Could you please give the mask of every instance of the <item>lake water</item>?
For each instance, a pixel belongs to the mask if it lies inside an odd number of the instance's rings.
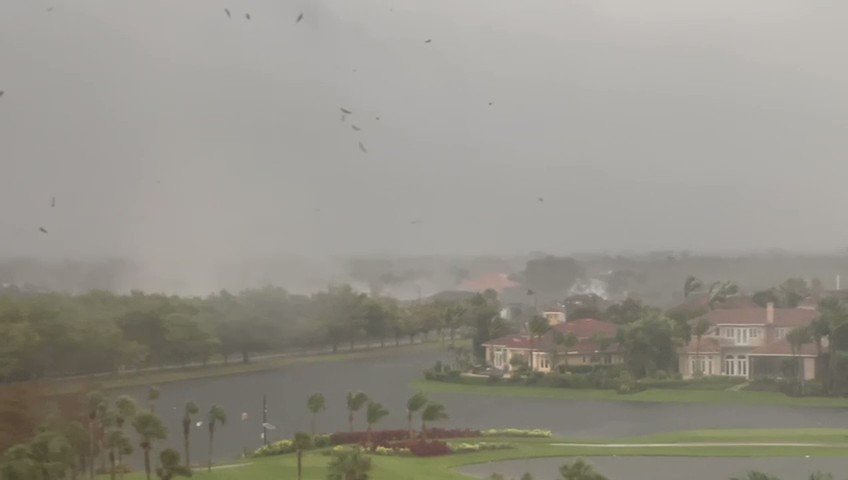
[[[834,474],[834,480],[843,480],[848,478],[848,458],[712,458],[690,457],[589,457],[585,459],[599,472],[611,480],[727,480],[734,477],[741,477],[751,470],[763,471],[775,475],[784,480],[806,480],[813,471],[828,472]],[[531,473],[536,480],[549,480],[560,479],[558,467],[574,459],[568,458],[544,458],[498,462],[464,467],[458,471],[477,478],[484,478],[494,473],[500,473],[508,479],[517,479],[526,472]]]
[[[422,371],[439,359],[450,360],[450,354],[432,351],[347,361],[295,365],[272,371],[188,381],[163,385],[157,409],[170,431],[170,438],[164,445],[182,448],[180,421],[184,402],[190,399],[198,403],[204,413],[213,402],[222,405],[230,417],[228,423],[216,431],[215,456],[219,459],[232,459],[245,449],[251,450],[260,446],[262,396],[267,395],[269,422],[278,428],[268,433],[270,440],[286,438],[298,430],[308,431],[310,422],[305,400],[311,393],[322,392],[327,399],[327,411],[320,415],[318,425],[320,431],[347,430],[346,392],[361,390],[383,404],[390,412],[377,428],[405,428],[405,401],[411,393],[408,382],[421,378]],[[575,401],[547,399],[504,398],[456,394],[440,394],[432,396],[446,405],[451,420],[439,424],[446,427],[495,428],[511,427],[551,429],[556,435],[571,438],[612,438],[681,430],[712,428],[757,428],[836,427],[848,424],[848,410],[831,408],[766,407],[746,406]],[[193,428],[192,458],[198,460],[206,458],[208,432],[205,425]],[[356,421],[357,429],[365,429],[362,411]],[[131,392],[139,399],[144,399],[144,389]],[[246,422],[240,419],[242,412],[249,414]]]

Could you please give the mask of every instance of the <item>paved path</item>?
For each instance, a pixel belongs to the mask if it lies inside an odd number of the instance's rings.
[[[571,443],[552,443],[551,446],[576,447],[617,448],[645,447],[650,448],[683,447],[789,447],[848,447],[848,444],[818,443],[786,442],[689,442],[687,443],[644,443],[622,444]]]

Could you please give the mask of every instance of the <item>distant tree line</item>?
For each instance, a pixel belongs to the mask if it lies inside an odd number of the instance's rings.
[[[294,295],[277,286],[246,290],[234,295],[225,291],[205,297],[183,297],[137,292],[121,295],[103,291],[93,291],[79,295],[48,293],[0,295],[0,383],[47,377],[204,362],[217,358],[226,361],[234,357],[246,362],[255,354],[312,346],[331,346],[333,351],[364,341],[378,342],[383,345],[434,333],[452,341],[463,328],[473,331],[477,344],[505,331],[497,316],[500,308],[496,293],[488,291],[463,300],[403,303],[393,298],[369,296],[343,284],[312,295]]]

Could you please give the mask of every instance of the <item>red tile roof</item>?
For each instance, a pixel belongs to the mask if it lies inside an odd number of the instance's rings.
[[[782,339],[754,349],[749,355],[769,355],[792,356],[793,354],[791,346],[786,339]],[[814,343],[807,343],[802,346],[798,353],[800,356],[817,356],[817,349]]]
[[[618,326],[613,323],[590,318],[583,318],[585,319],[570,320],[564,323],[551,327],[565,335],[572,334],[579,339],[586,339],[598,336],[603,337],[614,337],[618,330]]]
[[[514,349],[522,349],[539,348],[542,342],[539,340],[534,338],[532,341],[528,335],[518,334],[511,334],[487,341],[482,344],[483,345],[504,347]]]
[[[765,325],[767,320],[767,309],[763,308],[741,308],[737,309],[714,309],[700,318],[705,318],[713,325],[725,324],[734,325]],[[774,326],[786,326],[791,327],[808,325],[819,315],[815,310],[803,309],[775,309],[774,310]]]

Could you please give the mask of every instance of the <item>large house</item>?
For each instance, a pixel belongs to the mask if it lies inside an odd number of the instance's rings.
[[[554,312],[545,312],[545,316],[551,324],[551,329],[539,338],[528,334],[510,334],[484,343],[487,363],[505,372],[513,369],[513,359],[520,358],[531,370],[539,372],[549,372],[556,367],[554,363],[561,365],[601,365],[620,364],[623,360],[619,350],[619,345],[614,341],[617,331],[617,326],[609,322],[592,319],[565,320],[564,315],[559,315]],[[565,345],[556,338],[568,338],[576,340],[573,345]]]
[[[776,309],[771,303],[765,308],[758,307],[726,308],[715,309],[692,321],[693,326],[701,317],[709,322],[710,329],[699,341],[695,337],[681,350],[679,358],[679,370],[684,378],[691,378],[699,373],[703,375],[721,375],[754,378],[765,376],[782,376],[792,362],[801,363],[805,380],[815,378],[817,350],[814,344],[805,344],[795,353],[786,338],[787,333],[795,328],[809,325],[819,314],[816,310],[805,305],[799,308]]]

